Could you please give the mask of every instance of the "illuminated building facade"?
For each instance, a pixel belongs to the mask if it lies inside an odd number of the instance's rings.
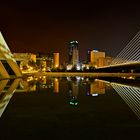
[[[53,68],[59,68],[59,53],[53,53]]]
[[[104,66],[105,62],[105,52],[101,52],[96,50],[93,50],[88,52],[89,56],[90,61],[89,59],[89,65],[95,67],[97,67]]]
[[[97,67],[105,66],[105,64],[106,58],[104,57],[99,57],[97,60],[97,65],[96,63]]]
[[[105,60],[105,66],[106,66],[110,65],[112,61],[112,57],[106,57]]]
[[[35,66],[36,60],[36,54],[28,53],[13,53],[14,57],[18,63],[20,68],[22,72],[22,73],[27,72],[31,72],[35,70],[36,68],[36,64]]]
[[[47,69],[46,59],[44,58],[39,58],[38,56],[37,60],[37,64],[39,68],[39,71],[44,71],[44,73]]]
[[[69,44],[69,64],[72,64],[73,67],[76,66],[80,65],[79,64],[79,58],[78,45],[78,41],[71,41]]]
[[[28,53],[13,53],[14,57],[17,61],[21,61],[24,60],[27,61],[25,60],[29,61],[30,60],[36,62],[36,54]]]
[[[53,67],[53,54],[49,53],[44,54],[46,53],[39,53],[37,56],[37,64],[40,68],[41,71],[51,71],[51,70]]]

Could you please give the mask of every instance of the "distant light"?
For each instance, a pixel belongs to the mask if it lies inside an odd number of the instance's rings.
[[[87,64],[86,69],[89,70],[89,65],[88,66]]]
[[[77,106],[78,104],[78,102],[74,102],[70,101],[70,103],[69,101],[70,105]]]
[[[97,50],[91,50],[94,52],[100,52]]]
[[[69,77],[66,78],[68,79],[66,80],[71,81],[71,78]]]
[[[84,77],[81,77],[82,80],[84,80]]]
[[[56,81],[54,82],[58,82],[58,78],[53,79]]]
[[[135,80],[135,77],[131,76],[129,77],[128,78],[128,79],[132,79]]]
[[[94,97],[98,96],[98,94],[96,93],[91,95]]]
[[[27,82],[34,80],[32,76],[31,76],[27,78]]]
[[[82,69],[81,68],[80,65],[77,65],[76,68],[78,70]]]
[[[74,44],[74,43],[78,44],[78,41],[71,41],[70,44]]]
[[[82,78],[80,76],[76,76],[76,79],[79,80]]]
[[[66,66],[68,67],[65,69],[70,70],[72,69],[72,65],[70,64]]]
[[[46,68],[43,68],[42,71],[45,72],[46,70]]]
[[[43,76],[43,79],[46,79],[46,76]]]
[[[58,67],[57,63],[55,66],[56,67]]]

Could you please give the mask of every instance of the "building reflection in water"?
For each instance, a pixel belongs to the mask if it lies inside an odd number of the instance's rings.
[[[36,91],[36,80],[31,76],[29,77],[28,77],[25,79],[21,80],[20,85],[22,88],[23,90],[24,88],[24,92],[27,92]]]
[[[21,79],[15,79],[12,83],[8,89],[5,89],[8,87],[6,87],[9,81],[10,80],[4,80],[0,81],[0,117],[1,117],[8,104],[14,93],[19,85],[19,81],[20,83]]]
[[[78,101],[77,97],[78,99],[79,89],[79,81],[80,81],[79,77],[77,77],[69,79],[68,88],[69,98],[68,96],[68,101],[70,105],[77,106],[78,105]]]
[[[89,84],[90,86],[90,94],[93,96],[98,96],[100,94],[105,94],[105,86],[106,88],[105,82],[101,81],[96,79],[97,80],[95,80]]]
[[[53,81],[53,89],[54,93],[59,93],[59,79],[58,78],[54,78]]]
[[[128,105],[138,117],[140,120],[140,88],[129,86],[116,83],[110,83],[111,85],[121,97]]]
[[[47,77],[47,79],[45,76],[37,77],[30,76],[23,79],[8,80],[4,80],[0,81],[0,118],[3,113],[5,109],[13,95],[14,92],[25,92],[23,93],[34,91],[37,93],[41,93],[40,91],[43,89],[50,89],[55,93],[59,93],[60,89],[60,84],[61,80],[65,80],[68,86],[68,103],[73,106],[77,106],[79,103],[78,99],[78,95],[80,90],[80,86],[85,87],[86,89],[86,95],[96,96],[100,95],[105,94],[106,90],[106,86],[107,87],[111,88],[108,86],[111,85],[115,90],[122,98],[134,112],[140,119],[140,88],[131,86],[124,85],[116,83],[111,82],[107,82],[100,80],[99,80],[92,78],[84,77],[86,78],[80,77],[67,77],[67,79],[63,78],[51,78]]]
[[[23,87],[26,87],[27,91],[36,91],[37,94],[38,92],[39,94],[40,90],[47,89],[52,89],[54,93],[59,93],[59,85],[60,79],[55,77],[56,78],[51,78],[44,76],[37,76],[39,77],[35,76],[31,76],[29,77],[28,77],[22,81],[23,83],[21,84],[25,86]]]

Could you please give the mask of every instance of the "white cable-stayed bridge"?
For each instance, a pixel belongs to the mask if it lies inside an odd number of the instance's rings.
[[[111,65],[123,64],[136,63],[140,63],[140,30],[134,37],[127,45],[117,56],[112,62]]]
[[[107,68],[111,68],[116,67],[114,68],[125,67],[130,67],[135,69],[136,67],[140,67],[140,30],[134,37],[126,46],[113,60],[110,65],[106,66],[100,67],[97,69]]]

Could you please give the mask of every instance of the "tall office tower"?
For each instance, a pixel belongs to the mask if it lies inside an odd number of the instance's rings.
[[[75,48],[73,48],[72,63],[73,66],[77,66],[79,61],[79,54],[77,49]]]
[[[79,62],[79,58],[78,47],[78,41],[71,41],[69,44],[69,64],[72,64],[72,66],[77,66]]]
[[[90,66],[99,67],[104,65],[105,57],[105,52],[101,52],[96,50],[91,50],[93,51],[89,51],[90,59],[90,63],[89,61]]]
[[[54,55],[53,59],[54,63],[53,64],[54,68],[58,68],[59,66],[59,53],[53,53],[53,57]]]

